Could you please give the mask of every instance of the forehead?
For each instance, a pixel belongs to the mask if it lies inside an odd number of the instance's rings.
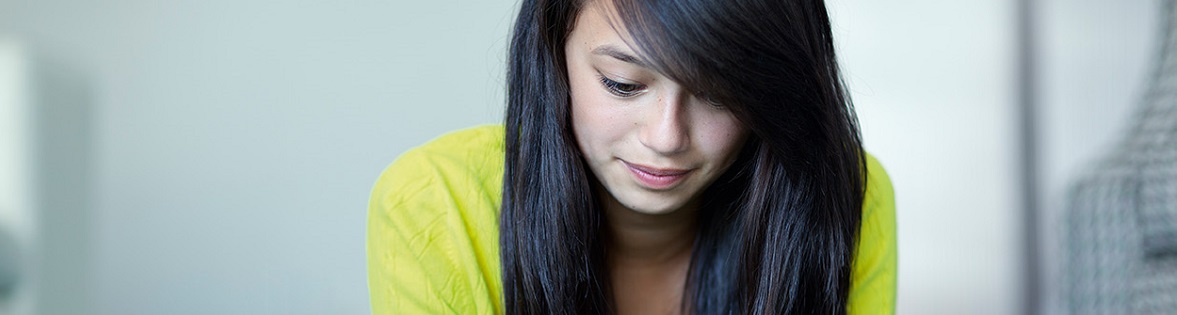
[[[566,45],[570,48],[578,49],[598,55],[617,57],[629,56],[636,56],[632,39],[622,23],[610,1],[587,1],[577,16]],[[635,60],[622,60],[640,63],[636,57],[629,57]]]

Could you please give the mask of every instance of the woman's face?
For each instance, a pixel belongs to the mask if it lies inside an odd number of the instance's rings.
[[[647,214],[661,214],[673,212],[695,201],[702,191],[726,170],[735,160],[748,132],[725,107],[707,101],[643,64],[627,43],[630,39],[618,22],[618,29],[612,28],[607,17],[612,5],[589,2],[580,13],[565,47],[571,97],[573,131],[579,147],[594,175],[615,200],[628,209]]]

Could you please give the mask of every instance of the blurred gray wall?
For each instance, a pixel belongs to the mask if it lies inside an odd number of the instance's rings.
[[[1059,313],[1058,296],[1061,267],[1068,262],[1061,254],[1060,223],[1067,191],[1080,174],[1092,167],[1097,158],[1107,156],[1126,131],[1126,124],[1139,107],[1155,67],[1161,39],[1160,0],[1083,1],[1043,0],[1038,3],[1040,39],[1038,53],[1039,89],[1038,93],[1041,145],[1039,159],[1042,173],[1040,207],[1044,289],[1042,309],[1045,314]]]
[[[32,118],[30,101],[27,55],[19,44],[9,38],[0,37],[0,314],[22,315],[31,314],[34,307],[36,289],[33,285],[36,281],[32,250],[39,246],[34,242],[37,238],[36,203],[33,199],[34,159],[31,153],[33,145],[31,132]]]
[[[84,230],[86,246],[72,258],[86,258],[81,272],[45,271],[50,276],[73,285],[70,290],[40,296],[39,312],[57,314],[360,314],[368,312],[364,251],[365,220],[368,193],[378,173],[402,151],[444,131],[500,119],[502,57],[513,3],[509,1],[351,2],[267,1],[49,1],[0,2],[0,31],[16,36],[39,59],[52,59],[69,66],[74,81],[82,81],[91,90],[83,123],[88,125],[85,146],[91,147],[83,189],[50,192],[89,201],[87,221],[57,227],[63,230]]]
[[[46,283],[79,283],[75,289],[40,297],[39,311],[57,314],[217,314],[360,314],[369,312],[363,251],[368,191],[379,172],[401,152],[449,130],[501,119],[504,52],[515,1],[203,1],[173,2],[142,0],[96,2],[51,0],[0,0],[0,31],[17,37],[37,58],[63,65],[68,81],[85,88],[84,129],[81,191],[61,191],[86,201],[75,216],[49,213],[41,217],[76,224],[56,227],[79,241],[77,251],[52,249],[68,262],[64,273],[46,269]],[[897,193],[900,258],[898,311],[904,314],[1010,314],[1019,312],[1023,285],[1018,175],[1015,1],[843,1],[829,1],[844,70],[862,122],[866,146],[888,169]],[[1125,106],[1137,98],[1148,34],[1151,0],[1074,2],[1043,0],[1041,14],[1043,133],[1044,192],[1053,197],[1068,174],[1112,136]]]

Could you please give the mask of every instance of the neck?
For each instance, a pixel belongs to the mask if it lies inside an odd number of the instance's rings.
[[[657,215],[646,214],[627,208],[606,192],[600,194],[605,214],[606,258],[618,314],[683,314],[684,299],[690,261],[697,228],[698,201],[693,201],[673,212]]]
[[[682,208],[667,214],[644,214],[627,208],[605,193],[603,202],[609,236],[606,243],[608,250],[608,260],[613,265],[635,265],[654,266],[689,261],[697,230],[697,221],[698,201],[692,201]]]

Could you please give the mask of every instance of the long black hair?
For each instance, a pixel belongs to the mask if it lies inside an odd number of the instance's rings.
[[[684,302],[685,310],[699,314],[845,314],[854,252],[860,224],[865,178],[865,160],[854,112],[839,74],[826,6],[821,0],[614,0],[610,1],[634,41],[635,49],[652,67],[690,90],[707,92],[709,97],[724,104],[751,133],[734,165],[703,193],[700,224],[693,251]],[[596,0],[523,0],[510,41],[503,194],[500,222],[500,249],[505,308],[508,314],[614,314],[602,229],[605,220],[571,129],[569,86],[563,50],[580,9]]]

